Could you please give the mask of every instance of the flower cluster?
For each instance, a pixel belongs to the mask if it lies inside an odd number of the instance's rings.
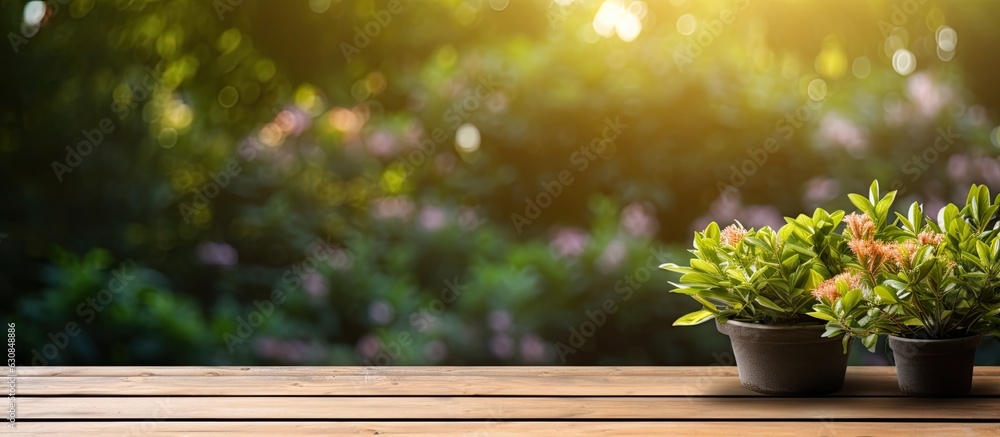
[[[919,202],[911,205],[906,216],[898,212],[895,222],[888,219],[896,192],[880,197],[877,183],[873,183],[868,196],[852,195],[851,200],[859,211],[843,217],[847,227],[843,232],[849,250],[844,250],[846,270],[832,279],[816,284],[810,295],[818,301],[809,315],[827,321],[826,337],[844,334],[845,349],[850,338],[860,338],[867,349],[874,349],[879,334],[886,334],[912,338],[953,338],[974,334],[1000,333],[1000,230],[995,227],[1000,205],[993,202],[986,186],[972,186],[964,206],[948,204],[940,211],[936,220],[925,215]]]
[[[721,242],[729,246],[736,246],[747,233],[747,230],[743,228],[743,226],[737,223],[728,226],[722,230],[720,236]]]
[[[816,289],[811,292],[813,296],[822,301],[824,300],[832,302],[840,298],[841,294],[838,289],[837,282],[843,283],[849,289],[861,288],[862,283],[862,279],[859,273],[849,271],[845,271],[819,284]]]

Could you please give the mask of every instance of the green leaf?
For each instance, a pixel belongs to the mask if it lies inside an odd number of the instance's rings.
[[[833,324],[827,324],[825,332],[822,335],[822,337],[827,338],[832,338],[837,336],[844,332],[842,328],[837,325]]]
[[[751,245],[758,247],[767,251],[772,251],[773,249],[766,243],[762,240],[755,237],[745,236],[742,241]]]
[[[878,335],[874,334],[862,338],[862,342],[863,346],[871,352],[874,352],[877,343]]]
[[[803,288],[806,290],[813,290],[817,288],[817,286],[825,280],[823,276],[818,272],[814,270],[810,270],[809,274],[809,278]]]
[[[718,269],[715,266],[708,262],[696,258],[690,260],[690,264],[692,268],[701,272],[713,274],[718,273]]]
[[[911,206],[909,210],[909,219],[913,227],[914,232],[922,228],[921,223],[923,215],[922,208],[918,202],[914,202]]]
[[[847,292],[842,298],[840,302],[845,312],[850,312],[858,303],[861,299],[861,291],[858,289],[854,289]]]
[[[719,225],[715,222],[711,222],[706,228],[704,232],[705,237],[711,239],[715,241],[720,241],[720,236],[721,234]]]
[[[874,213],[874,208],[871,202],[866,198],[860,195],[853,193],[848,194],[849,198],[854,205],[860,210],[871,215]]]
[[[713,315],[718,314],[718,309],[714,304],[703,298],[698,295],[692,295],[691,297],[693,298],[704,306],[704,310],[709,312],[713,314]]]
[[[778,305],[769,299],[763,296],[757,296],[755,302],[759,303],[765,307],[782,312],[786,312],[786,309]]]
[[[896,195],[896,191],[892,191],[888,193],[881,199],[876,206],[876,214],[879,218],[881,220],[885,218],[894,200]]]
[[[875,294],[884,302],[889,303],[896,303],[897,300],[893,292],[888,288],[881,285],[877,285],[874,289]]]
[[[796,252],[811,258],[815,258],[819,256],[813,251],[791,243],[786,243],[786,247]]]
[[[691,288],[677,288],[669,290],[669,292],[687,295],[693,295],[698,294],[699,290]]]
[[[833,322],[837,322],[837,319],[831,315],[824,312],[816,311],[812,312],[805,313],[808,315],[817,319]]]
[[[677,319],[673,324],[673,326],[690,326],[699,324],[705,322],[713,317],[713,313],[706,310],[700,310],[685,315]]]
[[[871,203],[874,204],[879,197],[879,185],[877,180],[873,180],[872,184],[870,185],[869,192],[869,198]]]
[[[664,263],[659,266],[660,269],[671,271],[684,274],[694,271],[688,267],[678,265],[674,263]]]
[[[685,274],[680,278],[680,282],[684,284],[718,285],[719,283],[718,279],[703,273],[693,272],[695,273],[691,273]]]

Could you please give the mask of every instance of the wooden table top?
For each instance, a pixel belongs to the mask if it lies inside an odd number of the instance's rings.
[[[972,394],[960,399],[929,399],[908,397],[897,391],[894,367],[849,367],[845,389],[830,396],[803,398],[760,395],[740,387],[736,367],[704,367],[17,367],[17,429],[13,433],[75,435],[219,434],[260,435],[546,435],[642,435],[739,436],[753,434],[773,436],[1000,436],[1000,367],[976,367]]]

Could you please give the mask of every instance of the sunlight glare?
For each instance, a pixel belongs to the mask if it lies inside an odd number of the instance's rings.
[[[479,149],[481,137],[479,130],[473,124],[467,123],[459,127],[456,132],[456,144],[460,151],[470,153]]]
[[[31,26],[38,26],[45,16],[47,7],[43,1],[30,1],[25,6],[23,12],[23,20],[26,25]]]
[[[593,20],[593,27],[596,33],[604,37],[610,37],[615,30],[616,24],[625,12],[624,3],[620,0],[606,0],[599,9]]]
[[[619,19],[615,25],[615,31],[620,39],[626,42],[630,42],[636,39],[641,31],[642,27],[639,17],[634,14],[630,11],[628,11]]]
[[[911,74],[916,68],[916,59],[914,54],[908,50],[900,48],[892,55],[892,61],[893,69],[898,73],[904,76]]]

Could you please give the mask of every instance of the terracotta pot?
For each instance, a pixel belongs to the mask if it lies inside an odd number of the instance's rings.
[[[744,387],[759,393],[789,395],[817,395],[835,392],[843,387],[849,355],[843,352],[842,338],[825,338],[821,336],[825,330],[824,324],[808,325],[769,325],[732,321],[722,324],[716,321],[717,328],[722,333],[730,337],[741,382]]]
[[[960,396],[967,395],[971,389],[973,374],[973,364],[976,347],[982,342],[982,335],[976,335],[955,339],[912,339],[893,336],[888,336],[888,344],[892,351],[896,366],[899,389],[905,393],[918,396]]]

